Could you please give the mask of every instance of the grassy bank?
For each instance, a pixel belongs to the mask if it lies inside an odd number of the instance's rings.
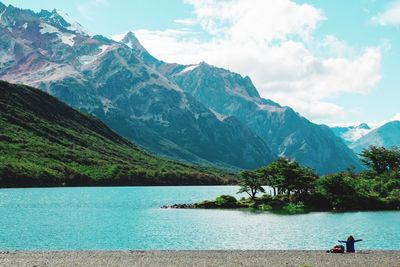
[[[93,185],[194,185],[201,184],[212,185],[229,183],[231,175],[218,170],[185,164],[164,159],[151,155],[118,135],[96,119],[73,109],[51,96],[37,89],[29,87],[0,82],[0,187],[74,186]]]

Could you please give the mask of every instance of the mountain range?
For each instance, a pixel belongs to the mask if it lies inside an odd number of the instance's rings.
[[[369,125],[365,123],[361,123],[361,124],[357,126],[339,127],[332,127],[331,129],[334,133],[334,134],[342,139],[345,144],[349,145],[361,138],[367,134],[372,131],[372,129]]]
[[[20,85],[15,85],[0,81],[0,152],[0,187],[9,187],[99,185],[165,185],[224,184],[230,181],[229,175],[215,170],[203,168],[159,158],[149,154],[115,133],[104,124],[91,116],[75,110],[51,96],[37,89]]]
[[[400,146],[400,121],[392,121],[387,123],[386,123],[379,127],[373,128],[369,127],[367,124],[363,123],[358,126],[340,127],[331,127],[332,131],[346,143],[354,152],[358,154],[370,146],[381,146],[386,148],[390,148],[396,146]]]
[[[313,167],[320,173],[342,171],[344,166],[352,165],[357,166],[357,160],[344,144],[333,135],[328,127],[312,123],[289,107],[284,107],[272,101],[261,97],[249,77],[244,77],[225,69],[215,67],[205,63],[201,63],[197,65],[185,66],[174,65],[169,68],[163,67],[161,71],[168,77],[173,80],[187,92],[194,96],[211,109],[225,116],[233,116],[237,118],[259,136],[270,146],[274,154],[287,157],[294,158],[304,165]]]
[[[372,145],[376,146],[380,146],[390,148],[395,146],[400,147],[400,121],[393,121],[385,124],[371,131],[367,134],[358,139],[350,145],[350,148],[354,150],[357,154],[358,153]]]
[[[339,171],[352,166],[360,168],[359,158],[326,126],[314,124],[293,110],[261,97],[250,78],[205,63],[186,65],[166,63],[155,58],[142,46],[133,33],[129,33],[119,42],[97,35],[92,36],[85,32],[82,26],[63,13],[55,10],[36,12],[0,4],[0,79],[15,83],[21,83],[37,87],[73,107],[94,115],[118,133],[151,152],[174,159],[200,164],[217,166],[232,169],[252,169],[268,163],[278,156],[286,156],[314,169],[321,174]]]

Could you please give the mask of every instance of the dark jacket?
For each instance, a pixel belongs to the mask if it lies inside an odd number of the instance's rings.
[[[362,239],[357,239],[359,240],[352,240],[342,241],[338,240],[338,242],[343,243],[347,244],[346,245],[346,252],[350,252],[351,253],[355,252],[354,243],[357,242],[362,241]]]

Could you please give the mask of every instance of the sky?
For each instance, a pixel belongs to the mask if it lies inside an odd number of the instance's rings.
[[[291,107],[313,122],[331,125],[353,125],[363,122],[376,126],[395,119],[400,120],[400,37],[400,0],[207,0],[56,0],[3,0],[3,3],[36,11],[57,9],[67,13],[81,24],[92,34],[100,34],[117,40],[129,31],[133,31],[146,49],[158,59],[185,64],[194,64],[204,61],[210,64],[228,69],[250,77],[263,97]]]

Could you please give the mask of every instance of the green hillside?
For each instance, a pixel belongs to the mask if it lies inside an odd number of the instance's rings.
[[[0,81],[0,187],[72,186],[93,185],[183,185],[206,184],[222,184],[227,183],[229,179],[227,175],[216,170],[188,165],[159,158],[149,154],[118,135],[97,119],[73,109],[51,96],[35,88]]]

